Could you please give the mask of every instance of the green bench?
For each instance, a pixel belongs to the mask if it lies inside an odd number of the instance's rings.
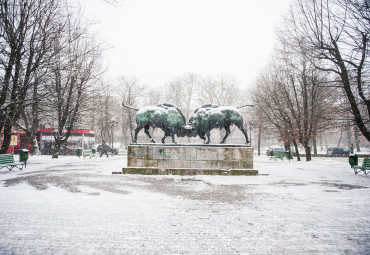
[[[274,154],[273,152],[271,156],[270,154],[270,159],[274,159],[275,160],[279,159],[283,160],[284,158],[285,156],[286,158],[286,153],[284,152],[274,152]]]
[[[10,169],[11,171],[14,167],[20,169],[18,170],[22,170],[24,165],[26,168],[26,162],[15,162],[14,159],[14,155],[12,154],[0,154],[0,169],[5,167],[6,168],[10,171]]]
[[[357,165],[353,165],[352,168],[354,169],[354,173],[356,174],[360,172],[360,171],[364,172],[365,176],[366,175],[370,172],[370,158],[364,158],[364,160],[361,166]]]
[[[82,158],[88,157],[93,158],[91,157],[96,157],[96,150],[94,149],[91,149],[87,150],[82,150],[81,155],[82,156],[84,157]]]
[[[274,152],[271,156],[270,154],[270,159],[275,159],[273,160],[281,159],[283,162],[285,156],[290,162],[290,158],[291,159],[293,158],[290,153],[291,152]]]

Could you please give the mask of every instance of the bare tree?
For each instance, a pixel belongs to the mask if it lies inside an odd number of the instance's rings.
[[[189,119],[194,104],[194,100],[196,88],[199,82],[199,75],[192,73],[188,73],[176,78],[170,82],[166,86],[166,98],[169,103],[172,103],[182,109],[183,113],[187,120]]]
[[[102,141],[108,141],[113,145],[113,135],[114,131],[118,125],[118,121],[121,120],[121,106],[119,98],[112,92],[117,91],[108,83],[102,83],[98,83],[97,88],[93,97],[94,99],[94,117],[95,127],[98,133],[97,138]]]
[[[62,38],[56,42],[55,47],[62,48],[61,52],[54,57],[53,64],[50,68],[50,79],[51,83],[49,87],[52,95],[55,95],[51,99],[52,110],[55,114],[57,125],[54,129],[54,134],[55,143],[52,158],[58,158],[60,148],[68,139],[82,109],[83,100],[88,98],[87,94],[91,92],[92,85],[100,72],[100,66],[101,48],[89,34],[89,25],[83,25],[80,19],[75,19],[69,15],[68,25]]]
[[[200,104],[205,104],[228,105],[233,105],[238,106],[239,102],[240,102],[241,98],[240,99],[241,92],[237,85],[239,85],[237,81],[234,77],[230,75],[223,74],[216,77],[209,77],[201,80],[198,87],[197,94],[197,98]]]
[[[45,111],[49,96],[45,87],[45,80],[43,77],[45,72],[35,77],[32,86],[32,90],[27,96],[27,101],[32,103],[25,105],[21,112],[21,120],[19,120],[17,124],[19,125],[26,134],[30,142],[30,154],[34,155],[35,154],[39,156],[40,152],[36,136],[36,132],[39,127],[40,119],[47,116],[47,112]]]
[[[139,84],[138,80],[134,77],[122,76],[118,78],[117,85],[117,91],[122,103],[129,106],[137,106],[138,102],[140,96],[144,95],[145,91],[144,86]],[[132,142],[134,138],[135,120],[135,112],[122,106],[122,126],[123,126],[122,130],[123,134],[122,135],[124,140],[124,144],[128,144],[127,133],[127,128]]]
[[[14,0],[12,1],[0,0],[0,104],[0,130],[4,130],[4,138],[0,153],[6,153],[10,144],[11,132],[12,126],[16,124],[26,105],[34,105],[33,97],[26,97],[31,88],[37,88],[38,76],[48,63],[49,59],[58,51],[52,46],[59,36],[63,25],[59,23],[61,12],[60,1],[48,0]]]
[[[323,127],[325,118],[329,113],[328,106],[332,106],[329,103],[330,89],[320,86],[325,77],[307,61],[303,54],[293,56],[286,53],[279,57],[273,66],[261,76],[253,93],[254,103],[258,106],[258,111],[262,113],[263,117],[273,124],[278,131],[281,138],[285,144],[293,143],[298,156],[298,143],[302,144],[306,153],[306,161],[311,160],[311,155],[310,140],[315,137],[319,129]]]
[[[286,18],[284,28],[280,33],[290,45],[291,48],[300,47],[307,57],[315,67],[326,72],[333,79],[330,85],[339,85],[348,101],[353,120],[363,135],[370,141],[370,124],[369,73],[369,34],[370,6],[368,0],[339,0],[335,1],[303,0],[299,0],[292,7],[289,14]]]

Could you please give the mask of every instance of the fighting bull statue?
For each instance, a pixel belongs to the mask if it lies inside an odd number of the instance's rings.
[[[166,103],[162,104],[159,104],[155,106],[149,106],[139,109],[128,106],[121,104],[125,107],[137,111],[136,116],[136,120],[137,126],[135,132],[133,143],[137,143],[137,136],[140,130],[144,128],[144,131],[150,139],[152,143],[156,143],[149,133],[149,127],[156,128],[161,128],[164,132],[164,136],[162,139],[162,143],[165,143],[165,137],[171,136],[173,143],[177,143],[175,141],[174,135],[181,137],[188,136],[189,130],[190,127],[186,125],[186,120],[180,109],[171,104]]]
[[[245,106],[238,107],[224,106],[219,106],[215,105],[207,104],[195,110],[189,121],[189,125],[192,129],[189,136],[196,137],[197,135],[204,140],[206,144],[210,144],[210,131],[215,128],[224,129],[226,130],[226,134],[220,143],[225,143],[226,139],[230,133],[230,126],[234,125],[238,127],[244,135],[247,143],[249,143],[247,132],[243,125],[243,119],[238,110],[240,108]],[[205,135],[209,139],[206,141]]]

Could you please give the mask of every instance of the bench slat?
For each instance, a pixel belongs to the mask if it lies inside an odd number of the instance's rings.
[[[359,165],[354,166],[354,170],[355,174],[356,174],[361,171],[363,171],[366,176],[370,171],[370,158],[365,158],[362,165],[361,166]]]
[[[26,162],[15,162],[14,159],[14,155],[12,154],[0,154],[0,168],[7,167],[9,171],[13,169],[14,167],[19,169],[22,170],[23,168],[23,165],[26,165]],[[22,167],[18,167],[20,164]]]

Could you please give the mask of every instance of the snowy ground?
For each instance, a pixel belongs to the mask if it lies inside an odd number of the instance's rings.
[[[191,177],[168,176],[111,175],[112,171],[119,171],[126,163],[125,154],[107,158],[80,159],[76,157],[62,157],[56,161],[44,156],[31,157],[25,171],[14,170],[10,172],[3,168],[0,173],[0,254],[290,254],[370,254],[370,177],[361,173],[355,176],[346,159],[314,158],[312,162],[280,161],[269,160],[266,156],[255,157],[255,169],[269,176],[240,177],[202,176]]]

